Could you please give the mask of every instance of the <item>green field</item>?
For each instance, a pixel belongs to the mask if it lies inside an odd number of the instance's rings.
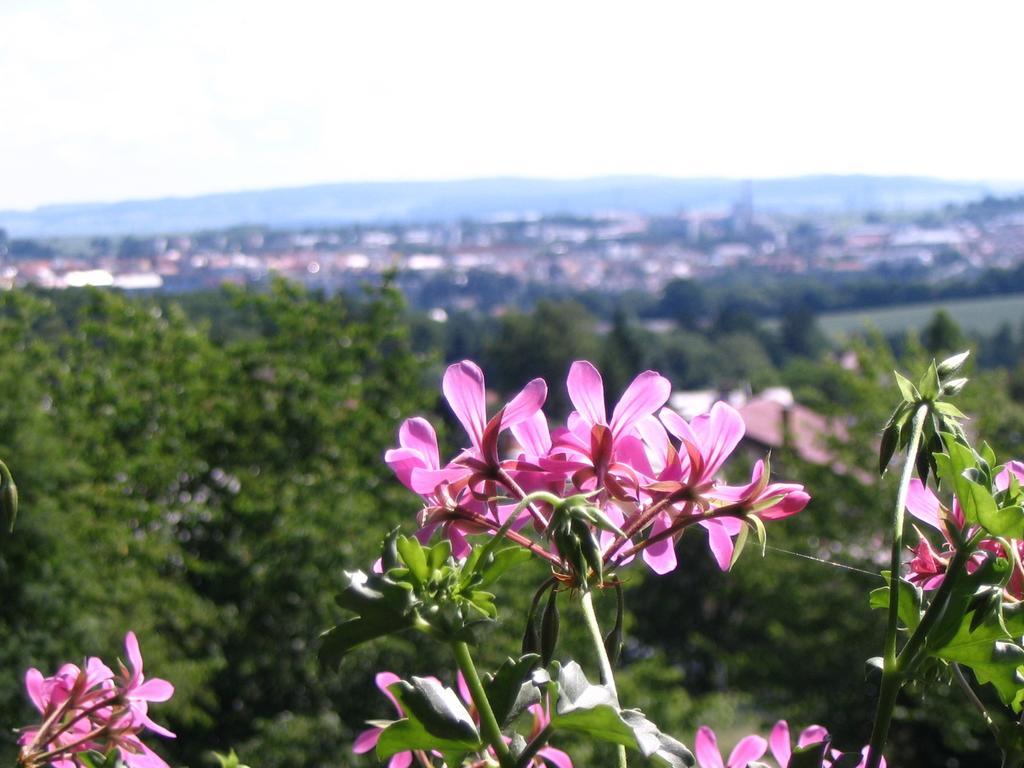
[[[956,300],[948,300],[873,309],[847,311],[822,314],[818,319],[821,328],[830,337],[839,338],[868,329],[876,329],[886,334],[919,329],[926,325],[940,308],[946,310],[964,330],[992,334],[1004,323],[1008,323],[1016,330],[1024,319],[1024,294]]]

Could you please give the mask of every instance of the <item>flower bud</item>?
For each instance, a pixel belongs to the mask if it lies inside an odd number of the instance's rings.
[[[945,396],[955,396],[961,391],[968,381],[968,378],[955,378],[947,381],[943,383],[941,392]]]
[[[18,509],[18,491],[7,465],[0,461],[0,517],[6,523],[4,527],[10,532],[13,532]]]
[[[947,358],[938,364],[937,371],[940,377],[948,376],[957,372],[962,366],[969,356],[970,352],[966,351]]]

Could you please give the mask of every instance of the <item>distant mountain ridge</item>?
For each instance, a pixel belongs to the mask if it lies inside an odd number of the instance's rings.
[[[356,182],[120,202],[47,205],[28,211],[0,211],[0,227],[14,237],[37,237],[177,233],[247,224],[286,228],[357,223],[407,223],[532,214],[548,215],[563,214],[588,215],[609,211],[631,211],[646,214],[669,214],[686,209],[726,209],[750,191],[755,209],[792,214],[849,210],[917,210],[977,199],[985,195],[1022,191],[1024,185],[948,180],[906,176],[850,176],[824,175],[745,181],[719,178],[687,179],[645,176],[626,176],[571,180],[495,178],[458,181]]]

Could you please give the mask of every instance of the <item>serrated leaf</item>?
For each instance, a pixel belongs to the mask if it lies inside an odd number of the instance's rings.
[[[413,677],[410,682],[398,681],[388,686],[388,690],[398,699],[409,720],[418,722],[433,737],[462,744],[479,744],[480,736],[472,717],[454,690],[444,686],[436,679]]]
[[[952,634],[940,644],[934,645],[929,637],[929,652],[937,658],[969,667],[980,684],[992,684],[1003,703],[1020,713],[1023,685],[1019,671],[1024,664],[1024,649],[1017,642],[1024,634],[1024,604],[1018,603],[1004,606],[1001,619],[992,612],[972,629],[973,612],[963,611],[974,594],[973,583],[966,579],[967,583],[954,605],[953,600],[945,613],[953,616],[949,620],[959,619]]]
[[[540,660],[540,655],[530,653],[517,659],[507,658],[489,680],[485,681],[484,686],[493,711],[498,722],[501,726],[512,720],[531,705],[540,701],[540,692],[531,680],[531,674]]]
[[[656,763],[673,768],[685,768],[694,764],[694,759],[689,749],[680,742],[664,734],[638,710],[621,710],[614,695],[607,686],[590,684],[577,662],[571,662],[559,669],[557,684],[552,686],[552,699],[556,701],[550,722],[555,729],[579,733],[595,739],[623,745],[637,750]]]
[[[998,537],[1017,539],[1024,538],[1024,511],[1020,506],[1015,505],[992,510],[987,506],[979,512],[978,518],[981,525],[989,532]]]

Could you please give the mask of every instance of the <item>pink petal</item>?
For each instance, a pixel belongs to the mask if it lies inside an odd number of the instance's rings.
[[[132,698],[135,698],[153,702],[161,702],[166,701],[172,697],[174,692],[174,687],[170,682],[158,678],[154,678],[147,681],[140,686],[136,687],[131,693]]]
[[[124,746],[119,750],[123,762],[130,768],[169,768],[168,764],[135,736],[125,736],[120,739]]]
[[[718,565],[722,571],[728,571],[729,569],[734,549],[734,543],[726,528],[722,524],[721,520],[709,520],[699,524],[707,529],[708,533],[709,546]]]
[[[536,754],[548,763],[553,765],[557,768],[574,768],[572,761],[568,754],[558,749],[551,747],[543,747]]]
[[[403,715],[404,713],[397,699],[388,687],[400,681],[399,676],[392,672],[388,671],[384,671],[376,674],[375,681],[377,687],[391,702],[399,714]]]
[[[485,395],[484,376],[480,368],[470,361],[462,361],[448,367],[443,378],[442,391],[457,418],[468,434],[474,446],[479,450],[486,422]]]
[[[1024,484],[1024,462],[1014,460],[1007,463],[1001,472],[996,475],[995,482],[997,490],[1002,491],[1006,490],[1010,484],[1010,475],[1015,476],[1019,483]]]
[[[810,495],[804,491],[803,486],[788,484],[774,484],[767,487],[762,497],[766,499],[783,494],[782,499],[772,506],[757,513],[762,520],[775,520],[784,518],[797,513],[804,509],[810,500]]]
[[[362,754],[368,752],[374,748],[379,740],[382,728],[373,727],[360,733],[353,744],[352,751],[357,754]]]
[[[442,469],[438,470],[415,468],[411,471],[407,487],[420,495],[429,496],[434,494],[438,486],[445,482],[452,483],[465,478],[471,474],[470,470],[464,467],[450,465]]]
[[[547,421],[542,411],[538,410],[530,417],[512,425],[511,430],[514,437],[530,458],[535,459],[545,456],[551,451],[552,443]]]
[[[829,739],[829,733],[827,729],[819,725],[811,725],[804,729],[801,733],[798,739],[797,746],[802,748],[809,745],[821,743]]]
[[[473,706],[472,696],[465,679],[461,671],[457,672],[457,689],[460,696],[466,705]]]
[[[717,744],[717,740],[713,731],[709,728],[705,726],[701,726],[697,732],[695,742],[695,756],[700,768],[725,768]]]
[[[906,509],[914,517],[938,530],[942,530],[940,519],[940,503],[935,494],[922,483],[920,479],[913,478],[910,483],[907,496]]]
[[[637,376],[629,386],[614,409],[610,426],[614,437],[628,432],[637,421],[658,411],[668,399],[671,393],[671,385],[668,379],[653,371],[645,371]]]
[[[395,754],[390,760],[388,764],[388,768],[409,768],[412,766],[414,757],[412,752],[407,751]]]
[[[740,741],[732,751],[728,760],[728,764],[729,768],[745,768],[749,763],[760,759],[764,754],[767,749],[768,743],[764,738],[754,735],[746,737]]]
[[[588,426],[600,424],[607,425],[604,398],[603,382],[600,374],[594,366],[588,361],[577,361],[572,364],[567,380],[567,387],[570,399],[579,414],[588,422]]]
[[[25,684],[28,695],[30,699],[40,713],[45,712],[48,699],[46,695],[44,678],[37,668],[31,668],[26,671],[25,678]]]
[[[505,407],[502,414],[501,427],[505,428],[531,418],[541,409],[546,399],[547,389],[546,382],[539,377],[530,381]]]
[[[133,679],[137,679],[143,671],[143,661],[137,637],[133,631],[129,631],[126,635],[125,640],[125,647],[133,672]]]
[[[86,667],[86,687],[90,688],[102,682],[112,679],[114,675],[113,671],[97,657],[91,657],[87,660]]]
[[[423,456],[418,450],[407,448],[387,449],[384,457],[385,461],[402,484],[414,491],[412,484],[412,473],[414,469],[427,469],[436,472],[436,468],[429,467]]]
[[[414,450],[421,454],[425,460],[425,466],[435,469],[440,467],[438,444],[435,430],[427,420],[420,417],[415,417],[406,420],[400,427],[399,436],[399,442],[402,447]]]
[[[671,536],[647,547],[642,553],[643,559],[654,572],[661,575],[671,572],[677,567],[677,560],[675,552],[675,541]],[[651,531],[652,536],[669,528],[671,524],[667,516],[659,513],[652,526]]]
[[[157,734],[167,738],[176,738],[176,734],[163,726],[151,720],[148,716],[143,715],[137,719],[141,725]]]
[[[774,726],[769,737],[769,744],[772,755],[781,768],[787,768],[792,752],[789,727],[785,720],[779,720]]]
[[[704,476],[709,479],[721,468],[745,433],[745,425],[739,412],[724,402],[719,401],[715,403],[709,413],[695,418],[690,425],[698,438],[698,445],[706,463]]]

